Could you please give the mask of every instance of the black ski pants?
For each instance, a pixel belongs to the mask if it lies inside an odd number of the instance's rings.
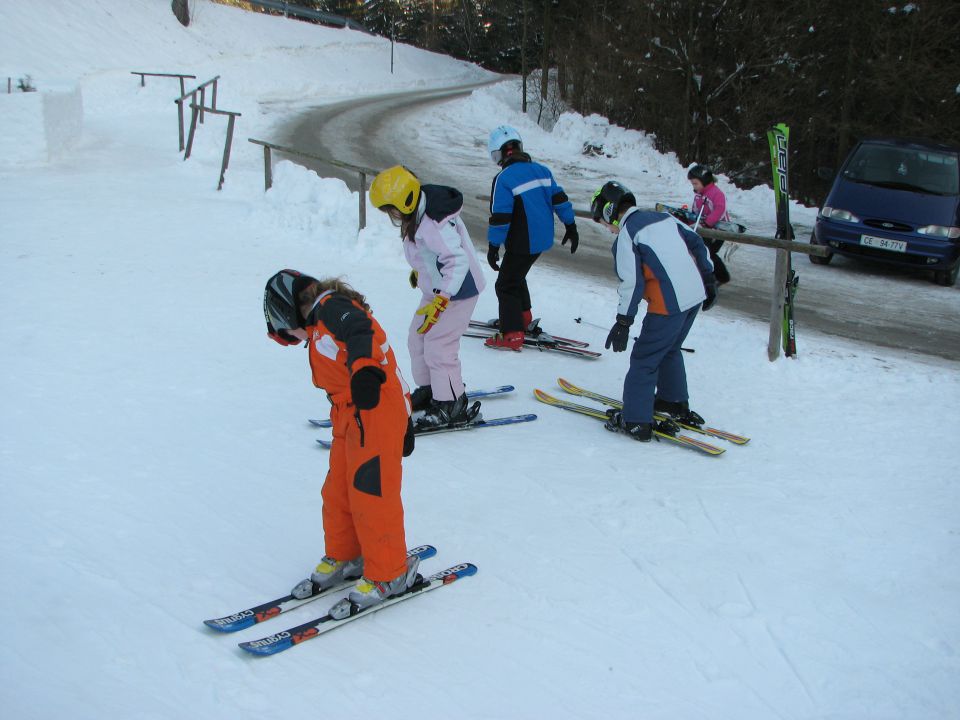
[[[500,332],[505,333],[525,330],[522,318],[522,312],[531,310],[531,300],[526,279],[527,274],[540,255],[539,253],[530,255],[514,254],[508,251],[503,257],[495,287],[499,305]]]

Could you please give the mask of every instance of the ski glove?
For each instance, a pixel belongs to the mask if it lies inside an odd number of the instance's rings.
[[[426,334],[438,321],[441,314],[449,305],[449,299],[440,294],[436,294],[431,302],[416,311],[415,315],[421,315],[425,316],[423,322],[417,330],[417,334]]]
[[[499,263],[500,253],[500,247],[490,243],[488,247],[487,257],[488,263],[493,270],[499,271],[500,267]]]
[[[633,322],[633,318],[624,315],[618,314],[616,322],[611,329],[606,340],[605,349],[613,349],[614,352],[622,352],[626,350],[629,337],[629,329]]]
[[[272,325],[273,324],[268,323],[268,337],[283,346],[289,346],[298,344],[302,341],[285,330],[275,330]]]
[[[381,387],[386,378],[385,373],[380,369],[370,366],[365,366],[351,375],[350,386],[353,403],[358,410],[369,410],[374,408],[379,404]]]
[[[578,230],[575,223],[572,223],[566,226],[566,231],[561,241],[561,245],[566,245],[567,241],[570,240],[570,249],[571,255],[577,251],[579,243],[579,237]]]
[[[408,457],[413,453],[415,446],[415,436],[413,423],[411,418],[408,417],[407,429],[404,436],[402,456],[404,457]]]
[[[412,289],[417,289],[418,285],[418,274],[417,270],[411,270],[409,277],[409,283]]]
[[[705,313],[715,304],[718,292],[716,276],[712,273],[708,273],[702,276],[706,297],[702,304],[702,309]]]

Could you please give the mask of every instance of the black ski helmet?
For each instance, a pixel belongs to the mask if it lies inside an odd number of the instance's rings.
[[[636,199],[632,192],[621,184],[615,181],[608,181],[598,190],[593,195],[591,206],[592,217],[595,222],[602,220],[610,224],[616,224],[619,218],[618,210],[624,199],[636,204]]]
[[[705,186],[715,182],[715,178],[710,167],[702,164],[695,164],[688,170],[687,179],[697,179]]]
[[[264,294],[264,313],[268,328],[268,333],[284,335],[290,330],[304,328],[305,320],[300,311],[298,297],[301,291],[316,279],[294,270],[286,269],[278,272],[267,281]]]

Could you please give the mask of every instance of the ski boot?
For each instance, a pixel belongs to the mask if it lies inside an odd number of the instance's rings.
[[[324,591],[344,581],[356,579],[362,576],[363,566],[363,561],[361,557],[346,561],[339,561],[325,555],[309,578],[303,580],[295,586],[291,592],[292,596],[298,599],[304,599]]]
[[[477,401],[469,407],[466,392],[454,400],[448,401],[433,400],[423,415],[419,416],[415,422],[415,427],[420,430],[426,430],[464,424],[474,421],[478,416],[481,402]]]
[[[485,346],[492,349],[505,350],[520,351],[523,345],[525,336],[523,332],[519,331],[513,331],[515,332],[499,333],[485,340]]]
[[[337,620],[341,620],[351,615],[379,604],[390,598],[407,592],[421,577],[417,572],[420,558],[415,555],[407,558],[407,570],[396,578],[389,581],[373,581],[365,578],[361,578],[347,596],[336,603],[329,611],[330,616]]]
[[[643,442],[650,442],[653,437],[653,427],[652,423],[637,423],[624,421],[620,410],[607,410],[608,420],[604,423],[604,427],[611,432],[621,432],[636,440]]]
[[[705,421],[699,414],[689,409],[689,405],[687,401],[678,401],[674,402],[664,400],[657,398],[654,404],[654,412],[669,416],[673,420],[678,423],[698,428],[702,427]]]
[[[433,397],[431,385],[417,387],[411,394],[411,408],[413,412],[418,412],[426,410],[430,407]]]
[[[655,432],[674,436],[678,434],[680,428],[671,420],[655,420],[651,423],[637,423],[624,421],[621,410],[607,409],[608,419],[603,426],[608,430],[614,432],[621,432],[636,440],[643,442],[648,442],[653,439]]]

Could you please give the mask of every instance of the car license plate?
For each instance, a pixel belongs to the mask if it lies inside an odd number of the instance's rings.
[[[861,235],[860,244],[865,246],[898,252],[905,253],[907,248],[907,242],[866,235]]]

